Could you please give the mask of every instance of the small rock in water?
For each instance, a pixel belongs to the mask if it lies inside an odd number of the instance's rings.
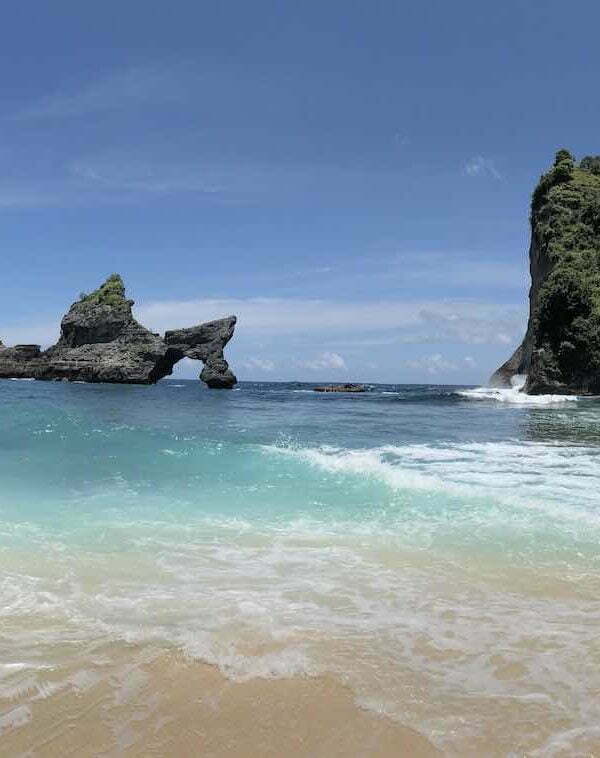
[[[345,383],[347,384],[333,385],[327,385],[315,387],[314,390],[316,392],[352,392],[350,393],[366,392],[366,387],[361,384]]]

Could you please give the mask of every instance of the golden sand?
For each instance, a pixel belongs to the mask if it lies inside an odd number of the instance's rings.
[[[145,653],[132,646],[125,646],[119,651],[111,650],[110,665],[115,670],[107,676],[106,661],[99,661],[103,676],[94,676],[94,666],[65,680],[65,671],[49,673],[44,686],[37,695],[25,690],[0,703],[0,711],[5,714],[0,735],[1,756],[31,756],[36,758],[106,756],[151,756],[225,758],[267,757],[305,758],[334,758],[338,756],[363,756],[371,758],[424,758],[440,754],[425,737],[388,719],[357,707],[349,689],[329,678],[255,679],[236,683],[224,677],[217,668],[191,661],[177,652]]]

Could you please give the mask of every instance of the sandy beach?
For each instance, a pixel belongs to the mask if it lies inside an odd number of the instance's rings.
[[[177,653],[125,645],[95,657],[88,670],[69,677],[68,671],[48,672],[45,689],[32,698],[30,692],[15,693],[10,703],[3,699],[0,704],[4,716],[0,728],[3,755],[45,758],[76,756],[83,758],[95,756],[204,756],[214,758],[249,758],[253,756],[287,756],[294,758],[349,756],[429,758],[440,754],[425,737],[388,719],[357,707],[349,689],[326,677],[275,680],[255,679],[241,683],[227,680],[216,667],[194,662]]]

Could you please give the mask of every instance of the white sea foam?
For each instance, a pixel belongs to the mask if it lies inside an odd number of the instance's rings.
[[[574,395],[558,395],[554,394],[546,395],[528,395],[524,390],[527,379],[527,375],[516,375],[511,378],[511,388],[483,387],[474,389],[457,391],[457,394],[463,397],[474,400],[486,400],[502,403],[537,406],[548,406],[565,403],[579,400],[580,398]]]
[[[217,644],[205,635],[204,638],[194,635],[188,635],[181,641],[184,649],[189,656],[217,666],[223,674],[234,681],[245,681],[256,678],[269,679],[291,678],[297,676],[313,676],[319,672],[314,661],[303,647],[291,646],[265,653],[244,654],[238,651],[233,643],[228,647]]]
[[[600,528],[600,448],[581,445],[516,441],[503,442],[469,443],[442,445],[389,445],[376,448],[347,450],[331,447],[305,448],[289,445],[264,447],[266,454],[289,457],[334,474],[344,474],[370,478],[398,491],[437,492],[450,496],[476,498],[542,511],[561,521],[578,522]],[[515,515],[512,510],[493,512],[509,520]]]
[[[538,574],[527,587],[519,573],[506,568],[497,585],[485,583],[479,560],[465,570],[431,552],[406,552],[384,540],[354,540],[341,536],[301,541],[292,528],[286,533],[234,535],[231,531],[196,527],[188,533],[175,531],[131,556],[115,554],[91,556],[64,553],[52,577],[42,559],[23,558],[23,570],[30,574],[29,582],[10,576],[13,599],[2,612],[15,630],[18,617],[25,620],[21,633],[12,637],[11,646],[40,659],[52,655],[70,640],[89,640],[79,670],[52,687],[84,690],[98,683],[99,669],[90,672],[89,651],[106,640],[177,645],[194,658],[214,664],[230,679],[280,678],[329,672],[353,686],[362,704],[425,729],[453,734],[453,713],[465,713],[465,692],[469,693],[470,708],[478,707],[477,726],[493,724],[502,703],[517,703],[525,720],[543,720],[568,712],[575,727],[584,731],[600,717],[591,692],[600,686],[599,674],[588,662],[593,659],[599,610],[597,584],[583,576],[569,593],[540,592]],[[56,691],[29,670],[14,669],[15,682],[5,681],[0,697],[44,698]],[[119,692],[124,701],[136,695],[136,671],[129,671]],[[519,666],[524,674],[508,680],[501,675],[503,664]],[[437,692],[444,707],[433,717],[427,707]],[[20,723],[25,711],[7,715],[8,727]],[[67,644],[70,668],[74,665],[78,650]],[[432,697],[420,698],[420,687],[426,688]]]
[[[580,400],[579,396],[569,395],[529,395],[518,389],[514,388],[504,388],[482,387],[470,390],[459,390],[456,394],[472,400],[484,400],[504,403],[537,406],[547,406]]]
[[[561,569],[560,574],[536,573],[529,579],[504,562],[487,580],[484,561],[477,557],[457,563],[437,550],[410,550],[390,534],[350,532],[342,525],[296,520],[278,525],[262,525],[222,517],[191,524],[153,524],[131,553],[87,553],[63,548],[50,557],[46,549],[37,554],[4,554],[12,569],[0,586],[3,599],[2,618],[12,628],[11,651],[16,657],[14,671],[5,671],[0,697],[40,698],[53,694],[45,680],[20,664],[33,659],[58,664],[66,649],[70,668],[83,647],[80,670],[64,679],[59,686],[83,690],[97,683],[98,668],[90,673],[90,651],[108,641],[177,645],[192,657],[218,666],[224,674],[235,681],[331,673],[353,686],[362,703],[420,728],[454,735],[453,713],[465,713],[465,692],[469,692],[470,710],[478,702],[477,727],[495,728],[499,704],[517,702],[525,720],[534,723],[568,712],[575,727],[583,730],[600,718],[591,690],[600,688],[600,674],[588,663],[594,659],[599,611],[597,579]],[[400,449],[406,459],[450,464],[452,451],[435,452],[423,446]],[[498,673],[504,663],[519,665],[525,674],[508,681]],[[121,698],[134,697],[135,672],[129,672],[119,693]],[[448,719],[429,713],[428,705],[438,692]],[[322,456],[357,461],[345,451],[328,447]],[[8,726],[19,724],[26,711],[7,714]],[[378,449],[378,457],[398,456],[398,448]],[[572,584],[567,594],[553,591],[559,582]],[[134,521],[121,527],[126,532],[140,531]],[[420,686],[426,688],[432,697],[420,698]],[[544,576],[551,589],[539,589]]]
[[[4,731],[21,727],[30,721],[32,717],[31,707],[22,705],[11,709],[7,713],[0,714],[0,737]]]

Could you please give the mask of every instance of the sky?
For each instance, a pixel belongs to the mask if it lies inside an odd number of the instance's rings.
[[[240,380],[367,381],[481,384],[510,354],[523,335],[527,318],[529,201],[534,184],[562,146],[579,156],[600,153],[598,88],[600,4],[589,0],[424,1],[290,0],[202,0],[102,2],[20,0],[3,8],[0,119],[0,244],[3,285],[0,300],[0,338],[6,343],[55,341],[61,316],[80,292],[93,290],[113,271],[123,275],[140,321],[157,332],[235,313],[239,321],[226,355]],[[182,361],[176,370],[183,376],[197,376],[199,365]]]

